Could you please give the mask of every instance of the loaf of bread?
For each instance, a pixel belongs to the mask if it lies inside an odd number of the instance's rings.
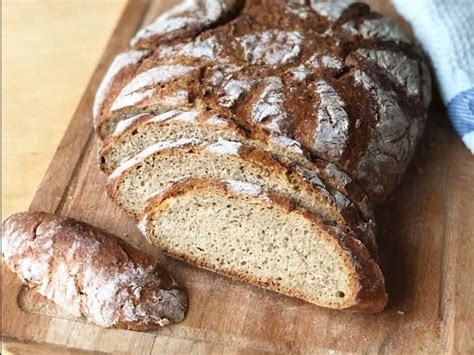
[[[188,177],[230,180],[238,180],[248,183],[255,183],[263,186],[268,190],[282,194],[309,211],[316,213],[326,222],[337,224],[343,230],[352,234],[363,241],[371,251],[376,252],[375,233],[371,228],[372,226],[364,221],[356,207],[343,195],[326,187],[315,173],[308,178],[308,172],[299,165],[294,169],[275,159],[271,154],[237,142],[222,140],[212,144],[200,145],[198,141],[183,139],[176,141],[164,141],[153,145],[119,166],[110,176],[107,188],[109,195],[126,211],[139,218],[147,199],[160,194],[174,182]]]
[[[116,237],[87,224],[75,220],[41,212],[35,213],[18,213],[4,221],[2,232],[2,252],[4,263],[31,288],[53,301],[72,315],[80,317],[103,327],[123,328],[137,330],[153,329],[183,320],[187,309],[187,298],[185,292],[179,289],[174,279],[154,261],[150,257]]]
[[[111,134],[119,122],[141,112],[162,113],[171,109],[188,108],[211,109],[223,117],[232,118],[249,128],[260,127],[270,135],[293,139],[317,156],[332,162],[360,182],[373,202],[381,201],[393,190],[408,164],[423,129],[430,97],[430,76],[422,55],[390,20],[370,11],[366,5],[349,1],[313,1],[267,0],[235,2],[190,0],[159,18],[147,28],[139,32],[132,42],[133,50],[119,56],[111,67],[96,101],[96,128],[102,138]]]
[[[160,197],[149,201],[141,227],[150,242],[172,256],[214,271],[272,290],[322,306],[338,309],[349,309],[367,312],[379,312],[385,305],[387,300],[382,273],[362,243],[342,232],[338,227],[325,224],[318,216],[295,206],[292,202],[283,196],[266,191],[257,185],[233,180],[220,182],[204,179],[191,180],[176,184]]]
[[[429,71],[422,54],[393,22],[371,11],[367,5],[350,0],[185,0],[144,27],[132,39],[128,50],[118,55],[112,63],[97,91],[93,111],[95,131],[103,140],[98,156],[100,168],[109,175],[107,190],[112,199],[127,212],[141,219],[148,210],[145,235],[153,244],[186,261],[327,307],[380,310],[386,300],[382,276],[374,261],[377,257],[373,205],[385,199],[398,183],[409,162],[424,128],[431,92]],[[317,254],[319,268],[313,263],[310,272],[319,275],[318,283],[310,289],[292,283],[295,274],[284,268],[301,266],[298,282],[312,284],[306,262],[292,252],[308,245],[308,240],[327,241],[337,249]],[[289,259],[277,261],[263,275],[257,265],[263,259],[270,260],[272,256],[284,255]],[[234,192],[229,181],[260,191],[256,196]],[[242,268],[236,260],[247,256],[248,248],[252,248],[255,260],[244,260],[252,269]],[[242,244],[229,249],[228,239],[243,231]],[[266,215],[262,220],[269,229],[262,232],[253,211]],[[296,228],[284,238],[281,233],[287,223]],[[213,242],[209,250],[197,246],[206,242],[207,235]],[[213,213],[220,216],[218,225],[214,225]],[[279,241],[269,244],[262,235]],[[308,227],[304,231],[296,227],[299,223]],[[341,260],[349,267],[341,269]],[[287,242],[294,250],[286,250]],[[228,217],[223,211],[233,211]]]

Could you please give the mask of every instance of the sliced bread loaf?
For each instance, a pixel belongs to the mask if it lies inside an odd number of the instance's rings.
[[[343,194],[357,207],[362,218],[375,230],[373,213],[367,196],[353,180],[335,165],[313,157],[297,142],[287,137],[269,135],[262,131],[238,125],[233,119],[225,118],[212,111],[195,111],[173,110],[156,116],[149,114],[141,114],[121,122],[117,127],[114,134],[104,141],[99,152],[99,163],[102,170],[109,174],[118,167],[120,163],[131,158],[150,146],[160,142],[190,138],[204,142],[213,143],[220,139],[235,141],[271,153],[279,160],[288,165],[292,166],[311,180],[321,179],[317,184],[322,184],[332,191],[333,195]]]
[[[296,169],[279,161],[271,154],[241,143],[222,140],[212,144],[201,144],[197,141],[184,139],[177,141],[161,142],[149,147],[131,159],[120,165],[110,176],[107,188],[109,195],[123,208],[132,215],[140,217],[147,199],[160,194],[174,182],[187,178],[211,178],[224,180],[232,179],[261,185],[267,189],[286,196],[301,206],[316,214],[328,223],[337,223],[345,232],[353,234],[363,241],[372,252],[376,252],[375,234],[370,225],[362,219],[357,208],[343,194],[329,190],[315,173],[311,180],[304,175],[304,169]]]
[[[153,53],[128,68],[129,75],[116,80],[108,93],[96,122],[97,133],[103,138],[112,133],[118,122],[140,113],[161,113],[169,109],[210,109],[226,117],[234,118],[240,123],[297,141],[316,156],[332,162],[359,182],[374,203],[381,201],[390,193],[404,172],[422,132],[430,99],[430,85],[429,74],[422,55],[390,21],[372,12],[365,5],[334,2],[270,0],[238,2],[229,0],[201,1],[193,0],[175,8],[138,33],[133,43],[134,49]]]
[[[140,225],[148,240],[169,255],[204,268],[236,278],[246,282],[304,300],[320,306],[338,309],[349,309],[357,311],[376,312],[383,310],[387,300],[383,276],[377,264],[371,258],[363,243],[343,233],[338,227],[326,225],[318,216],[295,206],[290,200],[280,195],[264,191],[260,186],[237,181],[216,182],[211,180],[194,180],[175,184],[160,197],[149,201],[145,216]]]

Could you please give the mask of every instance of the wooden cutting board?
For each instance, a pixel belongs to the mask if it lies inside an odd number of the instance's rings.
[[[2,283],[2,332],[4,350],[16,353],[72,353],[85,351],[144,354],[155,353],[323,353],[327,352],[404,353],[474,353],[473,318],[474,220],[474,159],[453,132],[439,97],[435,95],[425,136],[415,157],[397,192],[385,203],[377,207],[378,237],[390,301],[386,311],[376,315],[353,314],[328,310],[231,280],[168,258],[149,246],[138,232],[133,221],[112,204],[104,192],[105,177],[95,164],[98,141],[92,130],[91,107],[95,91],[113,56],[126,47],[129,39],[144,22],[148,22],[165,9],[170,7],[174,1],[160,1],[130,0],[120,21],[29,209],[53,212],[83,220],[113,232],[160,259],[188,291],[190,302],[188,316],[182,324],[167,327],[155,332],[141,332],[103,329],[79,319],[69,317],[47,300],[23,287],[17,278],[3,266]],[[382,0],[371,0],[373,8],[394,18],[408,29],[389,4]]]

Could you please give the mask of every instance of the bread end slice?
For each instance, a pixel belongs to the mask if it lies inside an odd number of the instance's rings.
[[[343,233],[336,227],[325,224],[315,215],[293,205],[290,200],[280,195],[267,192],[257,185],[234,181],[219,181],[204,179],[191,179],[173,185],[160,196],[149,201],[140,227],[149,241],[171,256],[201,267],[274,291],[324,307],[365,312],[380,312],[387,302],[382,272],[361,242]]]

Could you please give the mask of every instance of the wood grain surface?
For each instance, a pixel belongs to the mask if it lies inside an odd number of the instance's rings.
[[[367,353],[473,353],[473,291],[471,271],[474,267],[474,160],[451,129],[439,97],[435,94],[425,135],[412,164],[396,193],[377,209],[378,237],[382,253],[382,266],[386,277],[390,301],[386,311],[376,315],[363,315],[328,310],[231,280],[168,258],[149,246],[139,234],[132,220],[120,212],[104,194],[105,176],[100,172],[95,163],[98,140],[93,133],[90,112],[94,92],[114,54],[125,47],[129,39],[140,25],[170,5],[171,1],[156,1],[150,5],[144,0],[130,1],[89,84],[46,174],[30,206],[31,210],[45,210],[80,219],[111,231],[160,259],[188,291],[190,302],[188,318],[181,324],[164,328],[156,332],[139,332],[103,329],[78,319],[72,319],[48,301],[24,288],[13,274],[4,268],[2,278],[2,332],[5,350],[20,353],[59,353],[85,351],[143,354],[174,353],[328,353],[362,352]],[[388,3],[372,0],[374,7],[400,21]]]

